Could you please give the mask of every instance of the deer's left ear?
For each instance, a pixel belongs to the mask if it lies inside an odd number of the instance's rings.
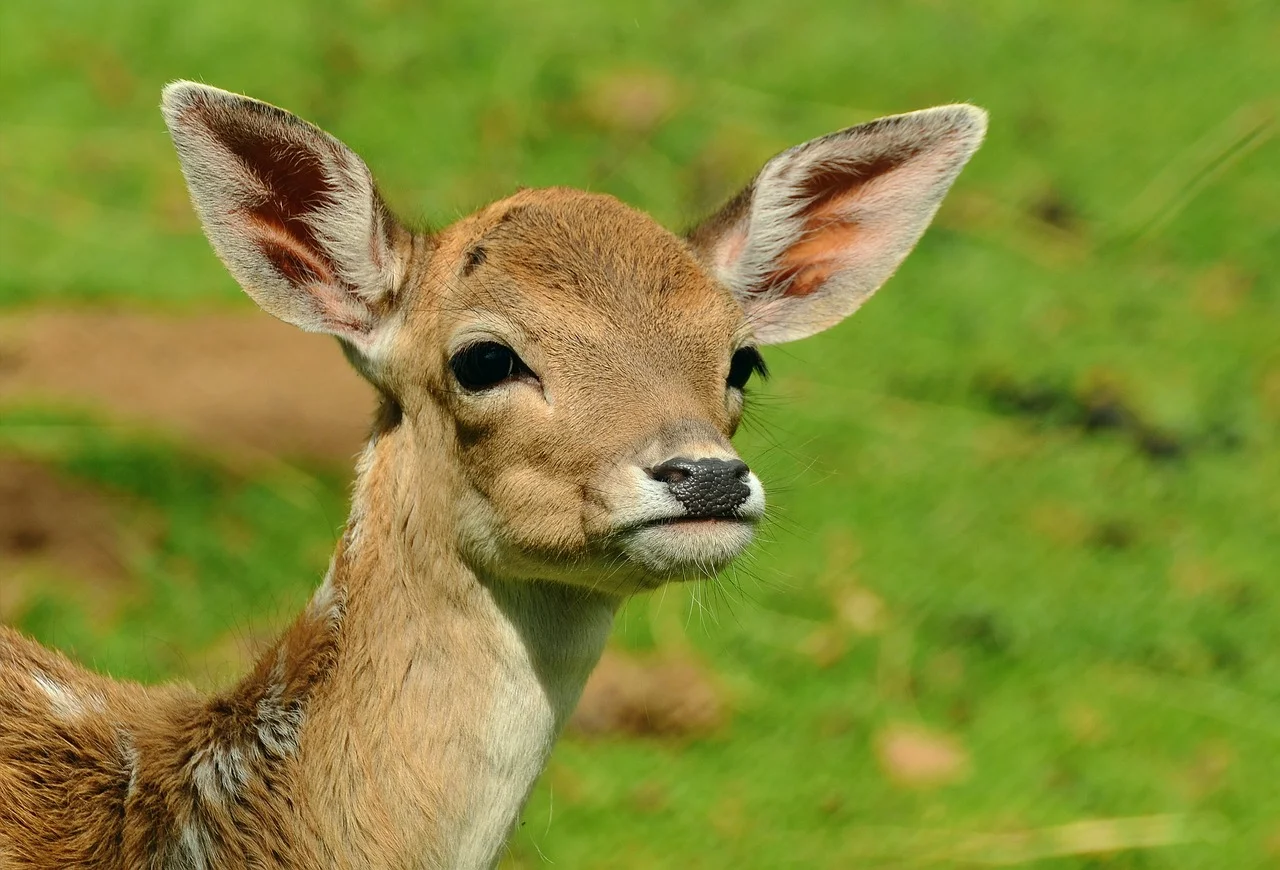
[[[364,359],[375,363],[380,337],[386,335],[399,286],[404,276],[408,235],[383,204],[367,167],[347,146],[318,128],[272,105],[193,82],[174,82],[164,90],[162,107],[194,205],[213,247],[245,291],[267,312],[302,329],[337,336]]]
[[[949,188],[982,141],[986,128],[986,112],[969,105],[950,105],[882,119],[831,134],[795,147],[770,160],[752,183],[717,214],[689,233],[689,241],[700,258],[741,301],[760,341],[767,344],[796,340],[829,328],[852,313],[888,279],[923,234]]]

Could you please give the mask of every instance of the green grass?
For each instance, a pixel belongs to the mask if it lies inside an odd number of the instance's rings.
[[[722,735],[686,743],[565,741],[512,844],[511,866],[648,867],[959,867],[1001,854],[974,836],[1099,819],[1168,815],[1171,846],[1037,860],[1035,849],[1005,858],[1043,867],[1256,868],[1280,862],[1280,227],[1280,147],[1276,139],[1280,14],[1273,2],[892,3],[484,3],[335,2],[95,3],[80,1],[0,6],[0,305],[247,306],[200,236],[155,105],[164,81],[186,76],[269,99],[324,125],[363,154],[400,212],[439,225],[519,185],[566,184],[614,193],[677,227],[697,219],[783,146],[881,114],[967,99],[991,110],[991,133],[923,243],[879,297],[840,329],[767,355],[776,378],[761,392],[740,446],[772,485],[782,518],[736,586],[698,606],[689,588],[633,603],[619,624],[619,644],[645,647],[674,632],[692,642],[728,688],[736,714]],[[0,423],[0,449],[38,455],[69,475],[116,492],[160,530],[129,558],[138,589],[109,625],[54,591],[36,598],[18,625],[114,674],[149,678],[191,674],[220,637],[278,623],[319,579],[344,508],[336,471],[231,468],[190,448],[51,411],[8,410]],[[956,738],[971,758],[967,779],[915,791],[892,784],[875,760],[874,735],[896,723],[919,723]],[[851,589],[883,604],[876,624],[858,631],[837,616]],[[610,109],[609,95],[632,89],[652,103],[627,114]]]

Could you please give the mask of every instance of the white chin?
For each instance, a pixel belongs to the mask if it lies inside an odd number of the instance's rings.
[[[626,533],[622,541],[622,549],[634,561],[651,573],[663,577],[692,576],[710,576],[725,567],[746,549],[753,539],[753,523],[736,520],[686,520],[642,527]]]

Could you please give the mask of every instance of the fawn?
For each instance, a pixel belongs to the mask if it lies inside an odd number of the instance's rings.
[[[492,868],[604,644],[623,598],[668,582],[712,577],[747,547],[765,510],[764,488],[731,446],[749,377],[765,371],[758,347],[807,337],[846,318],[886,280],[913,247],[986,130],[985,112],[956,104],[873,121],[801,144],[769,160],[751,184],[711,218],[682,237],[608,196],[565,189],[522,190],[439,231],[410,230],[388,212],[363,161],[327,133],[274,106],[199,84],[178,81],[164,90],[162,108],[196,209],[212,246],[244,290],[267,312],[303,329],[335,335],[351,363],[380,394],[380,409],[358,467],[350,515],[325,579],[306,608],[239,684],[207,697],[186,686],[145,687],[96,675],[0,626],[0,868]]]

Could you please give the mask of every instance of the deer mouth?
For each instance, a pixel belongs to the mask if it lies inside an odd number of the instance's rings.
[[[652,467],[633,466],[617,482],[612,492],[612,528],[608,536],[608,547],[657,581],[706,578],[722,570],[746,549],[754,538],[755,528],[765,515],[765,497],[762,485],[740,460],[732,459],[679,458]]]
[[[754,520],[734,514],[725,514],[723,515],[701,516],[679,516],[656,519],[638,526],[636,528],[673,527],[711,528],[719,524],[730,523],[743,524],[741,523],[753,524]]]
[[[620,533],[617,538],[621,550],[628,558],[656,576],[669,579],[709,577],[726,567],[746,549],[753,540],[756,521],[751,518],[733,515],[713,516],[692,516],[684,515],[659,518],[632,526]]]

